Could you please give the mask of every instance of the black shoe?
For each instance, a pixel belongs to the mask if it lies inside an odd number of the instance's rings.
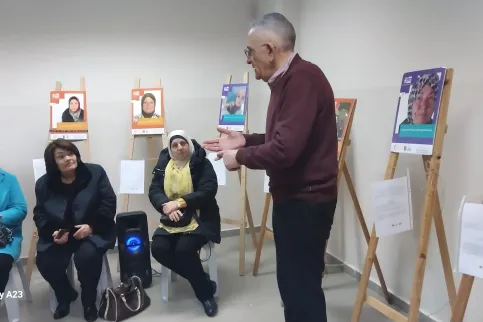
[[[55,320],[64,318],[65,317],[70,314],[70,303],[74,302],[77,298],[78,297],[78,293],[74,290],[72,290],[72,292],[67,302],[61,303],[59,303],[54,313],[53,317]]]
[[[93,322],[97,320],[98,316],[98,311],[96,307],[95,306],[88,306],[84,308],[84,319],[89,322]]]
[[[207,273],[205,273],[205,275],[207,279],[208,280],[209,280],[212,286],[212,291],[213,295],[215,295],[217,291],[217,283],[211,280],[209,274]]]
[[[205,312],[208,317],[214,317],[218,313],[218,309],[216,301],[212,298],[212,299],[202,302],[203,307]]]
[[[68,303],[64,303],[58,304],[58,305],[53,315],[54,320],[62,319],[68,315],[69,315],[70,311],[70,302]]]

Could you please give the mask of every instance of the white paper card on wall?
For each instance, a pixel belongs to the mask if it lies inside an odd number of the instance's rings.
[[[145,160],[121,160],[120,171],[120,183],[119,194],[144,194],[145,178]]]
[[[269,180],[270,180],[265,171],[264,178],[264,193],[269,193]]]
[[[404,177],[376,182],[372,183],[372,209],[374,214],[377,236],[380,237],[388,236],[411,230],[412,230],[412,204],[410,190],[409,175]]]
[[[46,170],[45,161],[44,159],[33,159],[33,166],[34,178],[35,182],[41,177],[45,174],[46,174]]]
[[[226,184],[226,169],[224,164],[222,160],[215,161],[216,157],[217,157],[217,153],[209,153],[207,157],[208,159],[212,164],[216,174],[219,186],[225,186]]]
[[[483,279],[483,204],[469,203],[465,203],[461,215],[460,239],[458,265],[459,272],[465,274]]]

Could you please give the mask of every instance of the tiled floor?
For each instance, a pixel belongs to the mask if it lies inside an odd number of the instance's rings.
[[[275,261],[273,244],[267,240],[263,250],[259,276],[254,278],[251,272],[254,255],[253,247],[247,243],[246,266],[246,275],[242,277],[238,275],[238,241],[236,237],[223,239],[221,246],[217,246],[216,250],[218,261],[219,295],[219,313],[215,320],[220,321],[240,322],[245,321],[261,322],[267,320],[275,322],[284,321],[275,275]],[[172,294],[169,303],[162,303],[160,295],[160,277],[154,277],[152,286],[147,290],[153,304],[144,312],[128,321],[161,321],[165,322],[186,321],[212,321],[205,316],[201,306],[197,302],[188,283],[181,278],[172,285]],[[349,322],[357,290],[357,282],[347,275],[340,273],[327,275],[324,279],[324,286],[327,302],[329,322]],[[53,321],[52,316],[48,308],[48,285],[40,276],[38,272],[34,271],[31,288],[33,296],[33,303],[21,302],[21,322],[34,322]],[[360,322],[387,322],[388,320],[372,309],[365,307]],[[79,300],[72,305],[70,316],[60,320],[66,322],[83,321],[81,304]],[[115,285],[119,282],[119,275],[116,271],[117,259],[116,254],[110,254],[109,259]],[[0,322],[7,321],[5,307],[0,309]],[[159,265],[153,261],[153,268],[159,271]]]

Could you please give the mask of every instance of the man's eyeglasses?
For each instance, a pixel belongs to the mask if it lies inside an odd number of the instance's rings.
[[[245,54],[247,58],[251,57],[253,55],[254,51],[254,49],[247,47],[244,51]],[[270,52],[271,48],[268,44],[264,44],[259,47],[266,47]]]

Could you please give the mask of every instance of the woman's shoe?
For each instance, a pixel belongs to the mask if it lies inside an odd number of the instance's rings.
[[[212,299],[202,302],[203,307],[205,312],[208,317],[214,317],[218,313],[218,309],[216,301],[215,301],[213,297]]]
[[[67,302],[61,303],[59,303],[54,313],[53,318],[56,320],[61,319],[69,315],[70,311],[70,304],[76,300],[78,296],[78,294],[74,289],[69,297],[70,297]]]
[[[84,319],[88,322],[93,322],[97,320],[98,316],[98,311],[96,307],[95,306],[88,306],[84,308]]]

